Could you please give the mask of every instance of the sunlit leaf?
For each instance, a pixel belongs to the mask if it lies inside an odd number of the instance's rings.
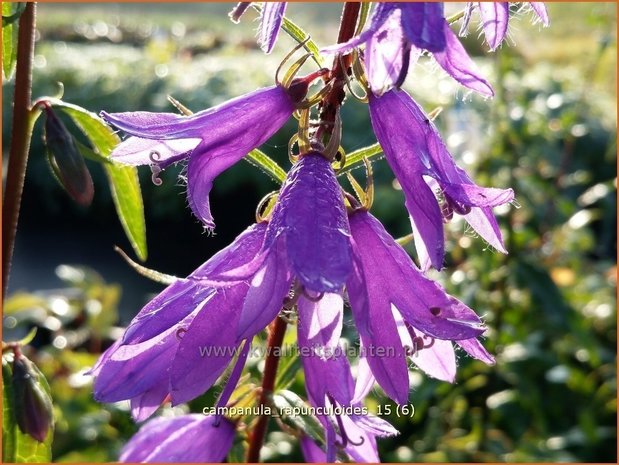
[[[286,173],[276,162],[263,152],[258,149],[255,149],[248,153],[245,159],[253,165],[257,167],[279,184],[281,184],[285,179]]]
[[[20,4],[22,3],[2,2],[2,14],[3,18],[2,37],[2,66],[4,78],[7,80],[11,79],[15,69],[17,56],[17,43],[18,23],[15,21],[9,21],[9,18],[18,18],[20,11],[13,11],[13,6],[17,5],[18,9]]]
[[[282,390],[273,395],[273,403],[279,414],[282,422],[306,434],[310,437],[318,442],[324,442],[324,434],[322,426],[316,417],[310,414],[312,410],[310,406],[300,397],[294,392],[287,390]]]
[[[338,171],[338,176],[340,176],[364,165],[364,157],[369,161],[376,160],[382,158],[383,152],[379,142],[371,145],[351,152],[346,155],[346,162],[342,169]]]
[[[133,248],[140,260],[145,260],[147,256],[146,230],[143,204],[137,171],[135,167],[113,164],[103,164],[108,178],[113,199],[120,221]],[[104,157],[108,157],[112,150],[120,141],[117,135],[95,114],[75,105],[69,104],[57,99],[49,99],[51,105],[59,107],[72,118],[75,123],[89,139],[98,153]]]

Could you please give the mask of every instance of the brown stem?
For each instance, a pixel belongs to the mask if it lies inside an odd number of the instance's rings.
[[[260,405],[268,405],[268,398],[274,390],[277,371],[281,349],[287,325],[286,321],[279,317],[277,317],[270,326],[267,349],[267,354],[261,390]],[[264,415],[259,418],[257,423],[250,434],[249,445],[247,455],[247,463],[255,463],[259,462],[259,456],[265,437],[268,424],[269,416]]]
[[[32,130],[32,120],[29,113],[31,98],[32,72],[36,10],[36,3],[28,2],[19,20],[18,43],[15,79],[14,104],[11,139],[2,214],[2,274],[3,284],[2,295],[3,301],[6,292],[20,207]]]
[[[347,75],[350,74],[351,58],[349,54],[342,55],[338,54],[334,59],[333,65],[329,77],[332,87],[331,91],[326,95],[319,105],[320,111],[320,120],[321,124],[317,130],[316,134],[316,138],[320,140],[324,134],[330,136],[334,125],[337,111],[343,102],[346,93],[345,88]],[[345,2],[343,9],[338,36],[338,43],[342,43],[349,40],[353,37],[357,23],[361,4],[358,2]]]

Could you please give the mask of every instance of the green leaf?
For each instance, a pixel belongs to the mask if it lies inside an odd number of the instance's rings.
[[[108,178],[113,199],[119,219],[133,249],[140,260],[144,261],[147,256],[146,230],[143,204],[137,171],[134,167],[116,164],[106,164],[102,163]],[[113,149],[120,141],[117,135],[95,114],[75,105],[64,102],[58,99],[49,98],[50,105],[60,107],[74,122],[88,138],[96,151],[103,157],[108,158]]]
[[[16,22],[24,11],[26,7],[26,2],[2,2],[2,26],[3,28],[12,24]],[[15,6],[15,10],[13,12],[13,6]]]
[[[15,416],[15,393],[13,389],[11,364],[12,354],[5,354],[2,358],[3,392],[3,432],[2,437],[3,441],[2,454],[3,463],[11,462],[22,463],[47,463],[51,462],[51,445],[53,437],[53,428],[50,428],[44,441],[40,442],[28,435],[21,432],[17,423]],[[31,364],[37,373],[37,379],[42,390],[51,398],[50,388],[45,378],[35,365]]]
[[[277,391],[285,389],[289,387],[295,379],[297,374],[301,368],[301,364],[299,356],[296,352],[292,351],[293,353],[285,363],[281,363],[285,360],[280,361],[281,367],[278,371],[275,386],[275,390]]]
[[[347,154],[345,164],[339,172],[338,170],[338,176],[340,176],[364,165],[364,157],[369,160],[382,158],[383,154],[383,150],[378,142],[374,144],[357,150]]]
[[[6,16],[13,18],[15,15],[20,16],[12,11],[14,3],[8,2],[2,2],[2,14],[3,18],[2,37],[2,68],[4,77],[7,81],[11,79],[15,69],[17,57],[17,42],[18,24],[15,22],[7,21],[8,24],[4,25]]]
[[[309,436],[317,442],[324,443],[324,435],[323,428],[318,419],[309,413],[313,410],[305,401],[292,391],[286,390],[282,390],[272,396],[273,404],[278,411],[280,417],[283,422]]]
[[[279,184],[280,184],[286,179],[286,173],[276,162],[263,152],[258,149],[255,149],[249,152],[245,158],[248,162],[257,167]]]

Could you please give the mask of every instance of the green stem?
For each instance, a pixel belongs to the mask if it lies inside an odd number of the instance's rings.
[[[15,80],[14,105],[11,138],[2,216],[2,272],[3,284],[2,297],[4,301],[7,287],[24,182],[30,144],[35,118],[30,112],[32,77],[32,67],[34,51],[34,39],[36,15],[36,6],[35,2],[28,2],[19,20],[18,44]]]

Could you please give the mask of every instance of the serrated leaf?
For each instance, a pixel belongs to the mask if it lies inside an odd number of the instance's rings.
[[[133,249],[140,260],[144,261],[147,256],[146,231],[143,202],[136,167],[114,164],[103,164],[106,173],[108,178],[113,199],[119,219]],[[102,156],[108,158],[113,149],[120,141],[118,137],[97,115],[78,106],[64,102],[58,99],[50,98],[48,100],[52,106],[60,107],[74,122],[92,143],[95,150]]]
[[[319,443],[324,443],[324,433],[322,425],[314,415],[309,414],[313,409],[303,399],[293,392],[288,390],[282,390],[272,395],[272,401],[280,416],[281,421],[304,433]]]
[[[279,184],[283,183],[286,177],[286,173],[276,162],[263,152],[258,149],[254,149],[246,155],[245,160],[257,167]]]
[[[5,25],[3,24],[2,31],[2,65],[3,75],[6,80],[10,80],[12,77],[15,70],[17,55],[17,44],[18,22],[10,22]],[[9,2],[2,2],[2,9],[3,23],[5,22],[5,17],[12,17],[16,14],[13,10],[13,3]]]
[[[11,462],[20,463],[47,463],[51,462],[51,446],[53,438],[53,428],[50,428],[43,442],[39,442],[27,434],[22,433],[19,428],[15,416],[15,393],[12,386],[12,376],[11,363],[7,358],[12,356],[3,355],[2,360],[3,388],[3,435],[2,433],[3,445],[2,452],[3,463]],[[50,388],[45,378],[33,363],[33,368],[37,371],[38,379],[41,389],[51,398]]]
[[[345,165],[338,172],[338,176],[340,176],[364,165],[364,158],[366,158],[370,161],[374,159],[380,159],[383,155],[383,150],[378,142],[371,145],[357,150],[347,154]]]

